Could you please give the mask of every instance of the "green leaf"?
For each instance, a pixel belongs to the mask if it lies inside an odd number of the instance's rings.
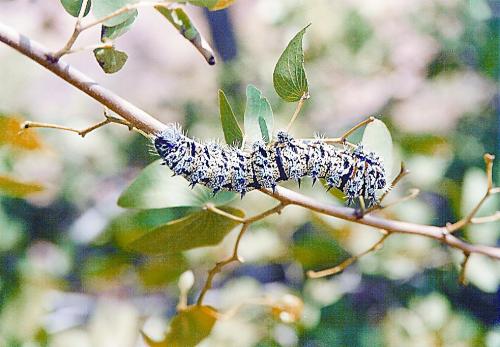
[[[187,2],[193,5],[201,7],[205,7],[213,11],[220,10],[225,8],[228,7],[233,4],[236,0],[187,0]]]
[[[191,214],[181,219],[170,222],[146,234],[133,242],[129,245],[129,249],[145,254],[167,254],[178,253],[187,250],[200,247],[216,245],[239,223],[233,220],[215,213],[208,210],[203,210]],[[227,207],[220,207],[221,210],[239,217],[244,217],[244,212],[238,209]]]
[[[136,0],[94,0],[92,10],[93,8],[93,13],[96,18],[103,18],[124,7],[127,5],[133,4],[139,1]],[[107,26],[115,26],[119,24],[124,22],[132,16],[137,15],[137,9],[133,9],[107,20],[103,24]]]
[[[128,59],[128,55],[124,52],[115,49],[111,47],[112,48],[98,48],[94,50],[94,54],[97,61],[105,73],[114,73],[120,70],[124,65]]]
[[[235,147],[240,148],[242,144],[243,138],[243,134],[241,129],[237,121],[233,111],[226,97],[225,93],[221,90],[219,90],[219,109],[222,126],[226,143]]]
[[[315,231],[309,231],[299,234],[298,237],[294,236],[295,241],[292,250],[294,259],[300,262],[305,270],[319,270],[335,266],[339,264],[350,257],[350,254],[343,248],[339,244],[336,240],[332,238],[324,232],[313,230]]]
[[[291,40],[279,59],[275,67],[273,75],[273,81],[274,87],[278,95],[284,100],[288,102],[295,102],[300,100],[304,95],[308,96],[308,83],[304,67],[304,55],[302,45],[302,40],[305,32],[310,24],[303,29]]]
[[[111,238],[120,247],[124,248],[133,241],[150,231],[168,222],[182,218],[189,214],[198,210],[198,208],[184,207],[176,207],[172,208],[154,209],[132,211],[128,211],[114,218],[109,224],[97,243],[103,243]]]
[[[138,272],[139,277],[144,286],[151,288],[162,286],[176,280],[182,273],[188,269],[188,264],[185,258],[182,254],[173,254],[168,256],[154,257],[151,258],[145,263],[139,267]]]
[[[81,8],[83,3],[83,0],[61,0],[61,3],[64,8],[68,13],[74,17],[78,17]],[[88,0],[84,14],[85,17],[90,11],[91,5],[91,0]]]
[[[229,192],[219,192],[214,197],[211,191],[203,186],[197,185],[194,189],[190,189],[188,183],[183,177],[179,176],[172,177],[172,172],[167,167],[160,165],[162,160],[158,160],[149,165],[144,169],[127,189],[123,192],[118,201],[119,206],[127,208],[138,208],[145,209],[171,207],[201,207],[210,202],[217,206],[226,204],[237,196],[233,193]]]
[[[261,91],[252,85],[248,85],[246,91],[247,99],[244,118],[244,127],[246,139],[248,142],[252,143],[259,140],[265,140],[267,143],[272,138],[272,134],[274,123],[274,119],[272,109],[266,97],[262,95]]]
[[[163,341],[157,342],[154,341],[144,334],[143,337],[146,343],[149,347],[195,347],[204,339],[209,335],[217,319],[215,310],[208,306],[203,306],[193,305],[179,312],[172,320],[168,334]]]
[[[188,3],[193,5],[201,7],[205,7],[209,9],[213,8],[218,2],[218,0],[187,0]]]
[[[121,36],[131,29],[131,27],[137,17],[138,13],[136,10],[132,15],[123,22],[117,25],[113,26],[107,26],[103,25],[101,29],[101,41],[106,43],[106,40],[113,40]]]
[[[12,177],[0,175],[0,195],[5,195],[13,197],[22,198],[33,194],[38,193],[44,190],[43,186],[38,183],[34,182],[23,182],[16,179]]]
[[[387,178],[391,176],[393,165],[393,147],[392,138],[390,133],[386,126],[381,120],[376,119],[367,125],[364,131],[361,143],[367,151],[372,151],[382,158]]]
[[[179,32],[186,39],[200,52],[207,62],[211,65],[215,65],[215,58],[212,50],[204,38],[203,38],[198,30],[185,11],[181,7],[169,8],[165,5],[156,5],[155,9],[163,15]]]

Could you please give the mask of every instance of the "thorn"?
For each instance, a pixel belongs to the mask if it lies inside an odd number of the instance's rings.
[[[299,178],[297,180],[298,186],[300,189],[301,183],[301,179]]]
[[[276,185],[274,185],[276,184],[272,185],[272,190],[274,195],[276,189]]]
[[[314,186],[317,180],[316,176],[315,178],[314,176],[312,179],[312,188]]]
[[[241,197],[242,200],[245,195],[247,193],[245,191],[241,191],[240,193]]]
[[[333,187],[334,186],[329,186],[326,191],[327,192],[329,192]]]

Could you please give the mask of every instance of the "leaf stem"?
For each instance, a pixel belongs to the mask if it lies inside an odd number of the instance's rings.
[[[286,131],[289,132],[291,128],[299,114],[302,108],[305,101],[305,100],[309,99],[310,96],[308,92],[305,92],[300,99],[297,104],[295,111],[290,120],[287,126]]]

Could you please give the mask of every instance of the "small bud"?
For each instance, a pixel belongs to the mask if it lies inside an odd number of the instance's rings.
[[[181,293],[186,293],[191,289],[194,284],[194,275],[192,271],[188,270],[181,274],[179,278],[178,284],[179,290],[180,288]]]

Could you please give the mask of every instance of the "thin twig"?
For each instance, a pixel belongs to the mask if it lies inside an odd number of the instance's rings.
[[[127,126],[131,131],[134,126],[127,121],[110,115],[105,112],[105,119],[102,121],[87,128],[80,130],[73,128],[63,126],[54,124],[36,122],[28,121],[24,122],[21,126],[21,129],[36,128],[46,128],[62,130],[73,132],[79,134],[83,138],[90,132],[108,124],[112,123],[121,124]]]
[[[369,253],[377,250],[381,248],[386,239],[390,236],[390,233],[385,233],[375,244],[365,251],[359,254],[349,258],[344,261],[340,264],[332,268],[327,269],[319,271],[313,271],[311,270],[306,273],[309,278],[319,278],[339,273],[341,272],[360,258]]]
[[[238,251],[239,243],[243,235],[248,228],[250,224],[244,223],[241,228],[236,241],[233,251],[232,255],[228,258],[224,260],[217,262],[213,268],[209,270],[208,275],[203,288],[201,291],[199,296],[197,300],[197,305],[203,305],[203,300],[205,296],[208,291],[212,286],[213,279],[217,273],[219,273],[222,269],[222,268],[231,263],[237,261],[241,261],[238,256]]]
[[[466,273],[466,267],[470,258],[471,253],[465,252],[463,252],[464,256],[464,260],[462,262],[460,266],[461,266],[459,277],[459,283],[464,286],[467,284]]]
[[[396,186],[401,180],[404,177],[410,173],[410,171],[405,168],[404,162],[401,162],[400,171],[398,174],[391,183],[389,187],[387,188],[381,196],[379,200],[380,204],[386,197]]]
[[[348,137],[357,130],[362,127],[374,121],[375,117],[372,116],[368,118],[357,124],[347,131],[341,136],[337,138],[327,138],[323,139],[324,142],[329,143],[346,143],[347,137]]]
[[[495,222],[500,220],[500,211],[496,211],[495,213],[489,216],[480,217],[476,217],[471,219],[471,224],[481,224]]]
[[[286,205],[285,203],[279,203],[277,206],[251,217],[244,219],[238,217],[219,209],[211,204],[206,205],[207,209],[213,212],[243,224],[241,228],[234,245],[232,255],[227,259],[217,262],[213,268],[209,270],[208,275],[203,288],[201,291],[197,301],[197,305],[202,305],[206,293],[212,286],[213,279],[217,273],[218,273],[227,265],[233,262],[242,262],[242,260],[239,256],[238,252],[240,243],[243,236],[246,231],[251,224],[259,220],[261,220],[275,213],[280,213]]]
[[[87,5],[89,0],[83,0],[74,28],[72,35],[70,37],[66,43],[63,48],[51,55],[55,61],[59,60],[62,56],[70,51],[78,37],[82,31],[81,26],[81,22],[84,16]]]
[[[452,224],[448,223],[446,228],[449,233],[452,233],[470,224],[482,205],[487,200],[489,196],[496,192],[496,188],[493,187],[493,178],[492,178],[494,155],[487,153],[484,155],[485,167],[486,165],[487,184],[487,188],[485,193],[481,199],[468,215],[464,218]]]
[[[298,103],[294,113],[288,125],[287,126],[286,131],[289,132],[291,128],[299,114],[302,108],[305,101],[305,100],[309,99],[310,96],[308,92],[305,92],[301,97]]]

